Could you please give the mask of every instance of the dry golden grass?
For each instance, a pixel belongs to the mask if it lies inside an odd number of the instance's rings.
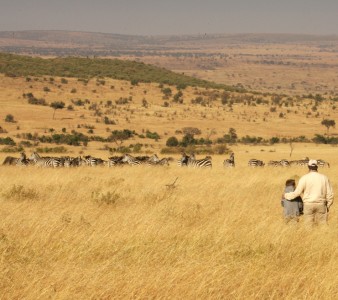
[[[337,236],[338,220],[335,205],[331,209],[329,226],[308,231],[300,224],[288,226],[283,223],[280,202],[280,198],[286,178],[301,176],[307,172],[302,168],[280,169],[275,168],[253,169],[246,167],[247,160],[254,157],[266,160],[287,157],[289,149],[285,146],[270,152],[271,147],[235,147],[237,167],[233,169],[222,169],[222,157],[213,157],[213,170],[181,169],[173,163],[169,168],[132,167],[110,168],[47,169],[11,167],[1,167],[0,191],[0,291],[2,299],[190,299],[337,299],[338,294],[337,263],[338,247]],[[332,179],[334,191],[338,188],[335,179],[338,175],[335,148],[300,145],[295,148],[293,157],[326,158],[333,167],[321,170]],[[178,178],[174,189],[166,188]]]

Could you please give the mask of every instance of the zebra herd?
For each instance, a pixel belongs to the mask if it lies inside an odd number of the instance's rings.
[[[310,158],[306,157],[304,159],[296,160],[290,160],[283,159],[278,161],[272,160],[268,161],[267,166],[274,167],[282,167],[301,166],[307,166]],[[264,167],[265,163],[261,160],[255,159],[250,159],[248,163],[248,166],[253,167]],[[317,159],[317,163],[319,167],[330,167],[329,163],[321,159]]]
[[[157,155],[155,154],[151,156],[137,156],[135,157],[129,154],[126,154],[122,156],[114,156],[110,157],[106,160],[89,155],[81,157],[82,156],[74,157],[67,156],[59,157],[41,157],[37,152],[33,152],[31,156],[27,158],[25,153],[21,153],[20,158],[8,156],[4,159],[3,165],[10,165],[23,166],[34,165],[40,167],[49,167],[53,168],[64,167],[71,167],[88,166],[92,167],[97,166],[106,166],[111,167],[121,165],[156,165],[163,166],[168,165],[172,158],[165,158],[159,159]]]
[[[106,160],[89,155],[85,156],[72,157],[68,156],[58,157],[41,157],[37,152],[33,152],[29,158],[27,158],[25,153],[21,153],[19,158],[8,156],[4,159],[3,165],[11,165],[22,166],[35,165],[41,167],[49,167],[53,168],[64,167],[69,167],[88,166],[92,167],[97,166],[106,166],[110,167],[126,165],[137,166],[137,165],[160,166],[169,166],[169,162],[173,161],[172,157],[159,158],[155,153],[151,156],[133,156],[129,154],[125,154],[121,156],[114,156],[110,157]],[[205,168],[212,168],[212,159],[210,155],[202,159],[196,159],[194,154],[188,155],[184,152],[179,160],[178,158],[177,165],[180,167]],[[273,167],[307,166],[309,159],[307,156],[306,158],[299,160],[289,160],[283,159],[278,161],[270,160],[266,166]],[[229,158],[223,161],[223,168],[235,168],[235,157],[234,153],[231,153]],[[261,160],[255,159],[250,159],[247,166],[254,167],[264,167],[265,163]],[[330,164],[324,160],[318,159],[317,161],[319,167],[330,167]]]

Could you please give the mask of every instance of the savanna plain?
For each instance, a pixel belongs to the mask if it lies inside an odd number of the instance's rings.
[[[56,76],[16,76],[0,75],[0,97],[1,139],[11,138],[16,146],[1,145],[0,160],[10,155],[18,158],[21,150],[28,155],[40,148],[41,155],[62,156],[92,155],[106,159],[119,147],[130,150],[133,155],[157,154],[174,157],[169,166],[135,166],[59,168],[40,168],[33,166],[0,166],[0,299],[338,299],[338,216],[335,202],[330,211],[328,226],[305,228],[301,218],[299,223],[284,224],[280,202],[286,178],[298,179],[307,172],[306,167],[294,166],[289,168],[275,167],[251,168],[246,164],[250,158],[269,160],[313,158],[328,161],[331,166],[319,169],[330,178],[334,191],[338,190],[338,160],[336,144],[313,143],[314,134],[334,139],[337,133],[334,127],[325,128],[320,122],[325,119],[336,120],[336,82],[332,79],[327,86],[319,88],[311,76],[317,71],[306,65],[306,74],[300,69],[293,73],[294,64],[269,64],[269,68],[283,69],[292,73],[292,82],[298,80],[294,89],[285,77],[281,83],[268,72],[254,68],[244,76],[246,86],[251,82],[256,91],[251,92],[221,91],[208,88],[187,87],[182,90],[172,86],[141,82],[137,84],[108,78],[63,78]],[[182,141],[184,128],[199,128],[195,138],[217,141],[234,128],[238,136],[238,143],[189,145],[184,151],[196,151],[198,158],[211,154],[213,167],[209,169],[182,168],[177,165],[180,148],[175,151],[166,145],[166,140],[173,136]],[[78,132],[90,137],[109,137],[112,131],[124,129],[136,132],[129,140],[102,140],[95,138],[75,145],[49,143],[40,137]],[[206,76],[188,58],[181,67],[188,73]],[[223,168],[223,161],[231,152],[235,152],[236,168]],[[260,136],[265,142],[245,143],[239,139],[246,136]],[[313,51],[312,55],[332,58],[332,53]],[[217,80],[222,72],[209,70],[210,79]],[[54,110],[49,104],[63,101],[65,107]],[[291,57],[298,60],[303,48],[295,45],[298,54]],[[312,78],[301,86],[302,76]],[[31,99],[39,100],[40,105],[29,103]],[[4,121],[9,114],[13,117],[9,123]],[[251,47],[257,51],[264,53],[263,48]],[[233,55],[233,62],[242,55]],[[323,72],[322,83],[328,73]],[[338,72],[333,66],[329,72]]]
[[[338,221],[335,204],[330,212],[329,226],[306,231],[302,223],[284,225],[280,200],[285,178],[296,177],[306,173],[304,168],[282,169],[252,169],[243,164],[233,169],[214,168],[210,170],[183,169],[176,166],[165,168],[140,167],[67,169],[46,169],[2,167],[0,212],[1,216],[1,289],[2,299],[72,299],[76,298],[99,299],[189,298],[236,299],[253,298],[278,299],[337,299],[337,229]],[[333,189],[337,190],[337,171],[335,167],[323,171],[332,179]],[[337,162],[334,149],[324,149],[333,164]],[[222,157],[214,157],[214,164],[222,164]],[[305,149],[311,154],[316,154],[319,149]],[[248,154],[238,154],[240,159],[248,159]]]

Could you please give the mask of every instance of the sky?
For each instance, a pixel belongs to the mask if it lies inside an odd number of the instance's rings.
[[[185,34],[238,33],[294,33],[317,34],[338,34],[338,0],[0,0],[0,31],[37,30],[62,30],[96,32],[137,35],[178,35]]]

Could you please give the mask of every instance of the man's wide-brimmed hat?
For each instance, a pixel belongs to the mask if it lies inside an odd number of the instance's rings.
[[[311,159],[310,161],[309,159],[308,166],[314,166],[312,167],[318,166],[318,164],[317,160],[315,160]]]

